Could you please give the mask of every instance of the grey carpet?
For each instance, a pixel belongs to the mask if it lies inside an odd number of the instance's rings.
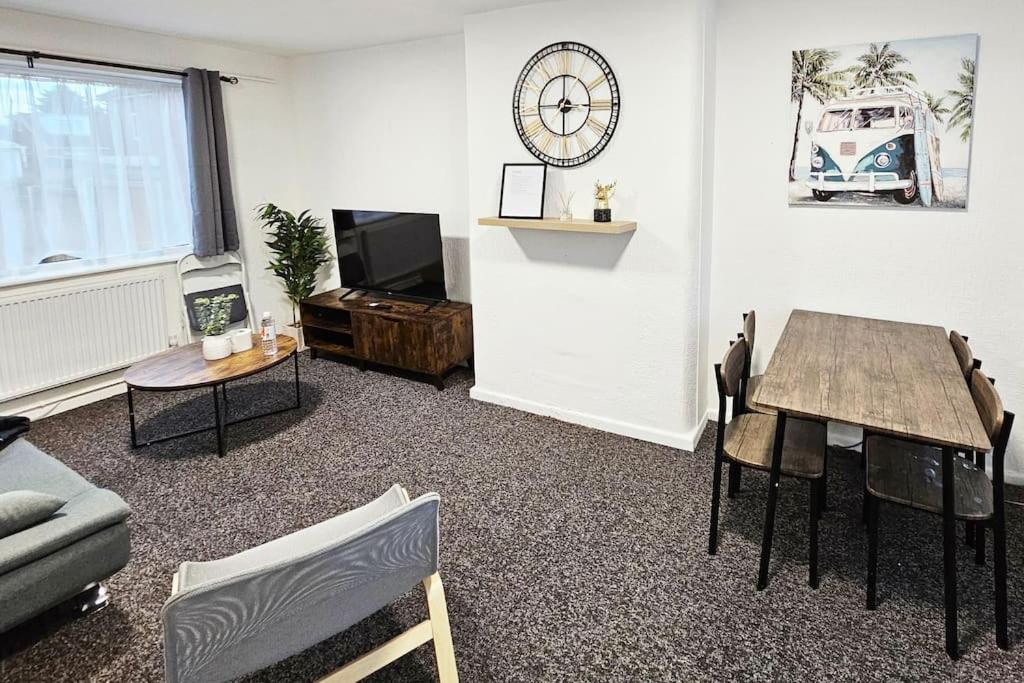
[[[300,411],[246,424],[229,432],[230,453],[218,460],[209,434],[137,451],[129,450],[123,397],[108,400],[36,423],[30,438],[96,483],[117,491],[132,505],[132,562],[109,582],[111,607],[66,625],[0,662],[0,679],[7,681],[158,681],[163,676],[158,612],[169,591],[171,575],[180,561],[214,559],[299,529],[366,502],[399,481],[414,494],[434,490],[442,495],[442,568],[460,672],[464,681],[805,679],[1010,680],[1024,671],[1021,509],[1009,511],[1011,652],[994,647],[991,566],[975,567],[964,545],[959,558],[963,660],[954,664],[944,655],[940,523],[937,517],[883,506],[879,610],[864,611],[865,539],[859,520],[861,472],[849,455],[832,457],[828,511],[821,527],[821,589],[807,587],[806,490],[795,481],[784,481],[769,590],[754,590],[767,478],[745,472],[741,498],[724,501],[719,555],[706,555],[713,430],[708,429],[695,455],[474,401],[467,394],[473,378],[462,370],[441,394],[427,384],[303,357],[305,407]],[[310,681],[424,618],[425,609],[419,592],[340,635],[251,678],[255,681]],[[180,429],[211,418],[208,393],[139,395],[144,434]],[[257,411],[288,399],[288,366],[231,389],[231,406]],[[427,681],[435,676],[431,649],[424,647],[374,677],[382,681]]]

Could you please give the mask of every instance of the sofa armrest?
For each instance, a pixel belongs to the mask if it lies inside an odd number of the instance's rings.
[[[117,494],[105,489],[92,488],[73,497],[46,521],[0,539],[0,575],[51,554],[103,529],[125,521],[130,516],[130,508]]]

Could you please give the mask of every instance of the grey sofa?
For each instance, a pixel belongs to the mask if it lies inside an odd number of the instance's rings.
[[[53,495],[65,501],[64,505],[44,521],[0,539],[0,633],[80,593],[91,585],[108,578],[127,564],[129,556],[129,532],[125,521],[131,512],[126,503],[113,492],[96,487],[66,466],[43,452],[24,439],[20,439],[0,450],[0,493],[27,490]]]
[[[264,668],[347,629],[423,583],[429,618],[323,679],[321,683],[359,680],[423,644],[433,641],[440,683],[457,683],[458,678],[445,597],[438,570],[438,495],[431,493],[410,501],[407,492],[397,484],[379,498],[359,508],[230,557],[208,562],[184,562],[174,576],[172,594],[162,609],[166,680],[170,683],[208,683],[228,680]]]

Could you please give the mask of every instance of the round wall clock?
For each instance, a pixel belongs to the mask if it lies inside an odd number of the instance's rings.
[[[606,147],[616,129],[620,108],[620,94],[615,76],[605,59],[591,47],[575,42],[558,42],[545,47],[528,60],[516,83],[513,101],[513,113],[515,124],[522,142],[535,157],[548,164],[560,167],[576,167],[591,161]]]

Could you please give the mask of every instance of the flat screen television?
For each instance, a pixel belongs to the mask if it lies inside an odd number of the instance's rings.
[[[335,209],[332,213],[337,247],[342,287],[388,294],[393,296],[442,301],[447,299],[439,219],[437,214],[345,210]]]

